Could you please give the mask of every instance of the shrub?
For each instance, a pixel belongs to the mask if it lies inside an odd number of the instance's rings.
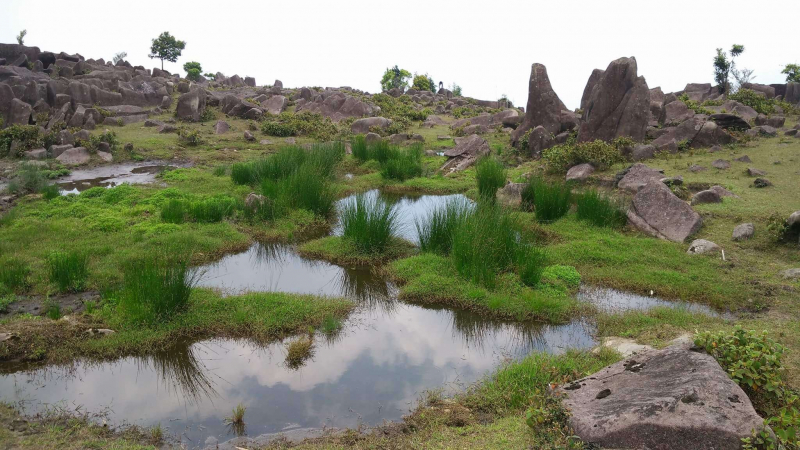
[[[188,256],[177,257],[167,256],[151,257],[147,259],[132,261],[123,266],[123,286],[119,295],[119,305],[131,322],[149,324],[170,319],[173,315],[182,311],[187,307],[191,292],[198,279],[197,271],[188,267]]]
[[[0,259],[0,295],[3,295],[16,292],[20,290],[24,290],[28,285],[28,278],[30,270],[27,264],[17,258],[9,257]]]
[[[186,205],[184,201],[177,199],[172,199],[161,209],[160,216],[162,221],[166,223],[180,224],[184,223],[186,214]]]
[[[420,245],[420,249],[424,252],[431,252],[446,255],[450,254],[452,246],[453,234],[456,227],[462,223],[471,210],[471,204],[466,200],[462,198],[453,198],[429,213],[424,219],[417,219],[415,222]]]
[[[90,144],[92,149],[97,149],[100,142],[106,142],[112,150],[116,149],[119,143],[119,141],[115,132],[111,130],[107,130],[98,135],[92,135],[90,138]]]
[[[384,179],[391,179],[399,181],[404,181],[410,178],[418,177],[422,175],[422,147],[417,145],[406,149],[396,149],[388,154],[388,158],[382,165],[381,174]]]
[[[521,193],[522,205],[524,209],[535,211],[538,222],[552,222],[562,217],[569,211],[570,207],[571,192],[569,187],[565,184],[560,182],[548,183],[539,177],[534,177],[530,181],[523,189]]]
[[[761,94],[749,89],[739,89],[736,93],[730,94],[728,98],[743,104],[752,108],[759,113],[768,115],[774,113],[775,100],[767,98]]]
[[[396,234],[399,226],[397,209],[376,196],[371,196],[363,194],[359,194],[352,200],[345,203],[340,212],[340,220],[343,230],[343,237],[353,243],[359,252],[370,254],[375,253],[382,253]]]
[[[277,116],[269,117],[262,123],[261,127],[262,133],[272,136],[281,137],[296,136],[300,135],[310,137],[320,141],[328,141],[333,139],[338,132],[338,128],[329,118],[317,113],[306,112],[294,113],[284,112]]]
[[[42,192],[48,187],[47,172],[36,166],[28,164],[23,164],[18,171],[15,177],[9,183],[8,190],[13,193],[19,194],[36,193]]]
[[[83,290],[85,286],[88,273],[88,255],[79,253],[63,251],[57,251],[50,254],[47,261],[49,270],[49,277],[50,281],[56,284],[60,292],[79,292]]]
[[[686,106],[697,114],[703,114],[710,115],[714,113],[713,111],[705,107],[696,101],[690,99],[687,94],[683,94],[677,99],[683,102]]]
[[[505,185],[507,177],[507,173],[502,163],[498,160],[490,156],[485,156],[480,158],[476,164],[476,177],[479,193],[482,197],[494,200],[497,190]]]
[[[287,137],[296,135],[297,131],[294,126],[290,123],[284,123],[268,121],[261,124],[261,132],[269,136],[280,137]]]
[[[624,226],[627,222],[627,218],[625,213],[620,207],[618,203],[611,199],[600,194],[596,190],[592,189],[578,196],[576,200],[577,206],[577,215],[579,219],[588,221],[596,226],[618,228]]]
[[[194,129],[190,129],[186,127],[181,127],[178,132],[179,141],[189,146],[196,146],[202,144],[203,140],[198,130]]]
[[[54,184],[50,185],[46,185],[39,191],[46,200],[51,200],[56,198],[60,196],[60,190],[58,186]]]
[[[546,161],[548,170],[554,173],[564,173],[573,166],[584,163],[589,163],[599,170],[603,170],[618,162],[623,161],[621,149],[632,144],[630,138],[617,138],[610,143],[600,140],[578,143],[571,139],[567,142],[544,150],[542,157]]]
[[[410,127],[410,121],[424,121],[431,112],[429,109],[425,108],[421,110],[417,110],[409,103],[407,103],[402,100],[405,96],[399,98],[395,98],[383,93],[376,94],[371,97],[372,102],[381,108],[381,116],[389,118],[395,121],[405,121]]]
[[[417,90],[424,91],[428,91],[435,92],[435,84],[431,78],[426,74],[424,75],[414,75],[412,83],[412,88]]]
[[[14,124],[4,129],[0,130],[0,157],[15,157],[20,156],[21,152],[44,146],[44,137],[41,133],[39,127],[35,125],[18,125]],[[12,142],[17,142],[17,146],[15,154],[10,154]]]
[[[186,62],[183,67],[187,74],[186,79],[194,81],[199,81],[202,72],[202,68],[199,62],[192,61],[190,62]]]

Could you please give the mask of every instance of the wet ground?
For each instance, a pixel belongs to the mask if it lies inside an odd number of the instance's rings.
[[[201,447],[234,438],[237,432],[224,424],[224,419],[239,402],[248,407],[245,417],[248,437],[284,432],[305,433],[307,428],[375,426],[386,420],[398,420],[412,409],[425,390],[459,390],[489,374],[501,364],[536,351],[560,353],[568,349],[594,347],[593,325],[580,321],[558,326],[533,323],[511,323],[486,319],[472,313],[404,304],[396,299],[396,287],[386,279],[365,267],[343,267],[300,257],[292,245],[255,245],[244,252],[228,256],[203,268],[202,286],[220,288],[227,292],[252,291],[275,291],[346,297],[359,305],[335,336],[315,335],[313,356],[298,368],[286,364],[286,341],[260,347],[246,341],[218,340],[180,343],[167,352],[143,358],[127,358],[111,363],[95,364],[79,363],[67,368],[47,368],[0,376],[0,397],[7,401],[24,401],[31,412],[55,403],[90,411],[107,410],[112,423],[126,422],[146,426],[159,423],[189,447]],[[418,241],[413,221],[454,196],[382,196],[400,209],[399,215],[403,220],[401,235],[413,242]],[[579,297],[603,308],[645,308],[670,303],[608,290],[583,288]],[[381,195],[375,190],[367,195]]]
[[[62,195],[79,193],[93,187],[113,187],[124,183],[135,184],[147,184],[155,182],[157,175],[164,171],[180,167],[172,163],[168,163],[161,161],[147,161],[149,162],[129,163],[107,165],[89,169],[75,170],[66,177],[59,179],[57,183]]]

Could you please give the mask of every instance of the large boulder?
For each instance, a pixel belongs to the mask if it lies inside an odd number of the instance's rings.
[[[641,188],[633,198],[631,208],[628,212],[628,216],[631,222],[642,231],[653,236],[676,242],[682,242],[699,230],[702,225],[702,218],[687,203],[676,196],[665,184],[658,180],[651,179],[645,186]]]
[[[747,130],[751,128],[749,123],[744,119],[739,116],[733,114],[725,113],[712,114],[709,118],[713,121],[719,126],[726,129]]]
[[[531,157],[538,160],[542,155],[542,151],[555,145],[555,141],[551,133],[546,130],[543,126],[536,126],[530,133],[528,140],[528,152]]]
[[[574,166],[569,169],[566,175],[566,181],[584,181],[594,172],[594,168],[591,164],[585,163],[578,165]]]
[[[29,104],[22,101],[19,99],[15,98],[12,99],[10,107],[7,114],[6,125],[11,125],[15,124],[24,125],[31,123],[31,119],[33,108]]]
[[[786,89],[784,97],[784,101],[796,105],[800,105],[800,83],[796,82],[787,82]]]
[[[547,73],[546,67],[541,64],[533,63],[529,83],[529,91],[525,116],[520,126],[516,128],[512,134],[512,144],[515,145],[528,130],[541,126],[552,135],[560,132],[560,119],[561,111],[567,109],[552,88]]]
[[[351,125],[351,132],[354,134],[365,134],[369,133],[371,128],[375,127],[383,129],[389,126],[392,122],[391,120],[383,117],[370,117],[356,120]]]
[[[641,163],[637,163],[629,167],[626,171],[622,173],[617,184],[618,188],[629,193],[635,194],[652,180],[658,181],[664,178],[664,171],[661,169],[655,169]]]
[[[206,97],[204,91],[200,89],[196,89],[181,95],[178,99],[176,110],[176,117],[183,120],[199,121],[205,109]]]
[[[775,88],[771,86],[767,85],[760,84],[754,83],[743,83],[741,87],[745,89],[749,89],[764,94],[765,97],[769,99],[774,98],[776,95]]]
[[[636,142],[644,140],[650,115],[650,92],[644,77],[637,77],[637,66],[635,58],[628,58],[624,57],[611,62],[601,78],[593,89],[590,99],[584,110],[582,123],[577,139],[582,142],[599,139],[608,141],[620,136],[627,136],[633,138]]]
[[[273,115],[277,115],[285,111],[288,104],[288,100],[283,96],[279,95],[275,95],[263,102],[262,105],[268,113]]]
[[[591,98],[592,90],[602,78],[605,71],[601,69],[594,69],[591,74],[582,95],[580,106],[580,110],[584,110],[588,104]]]
[[[82,165],[88,163],[90,159],[90,153],[86,148],[82,147],[74,147],[66,150],[57,157],[56,160],[65,165],[69,166],[73,166]]]
[[[464,170],[474,164],[480,156],[489,154],[490,148],[486,140],[474,134],[467,137],[455,139],[456,146],[444,152],[444,156],[449,158],[439,170],[446,175],[455,172]]]
[[[753,430],[763,430],[763,420],[756,412],[747,396],[710,355],[693,350],[690,343],[679,343],[661,350],[644,350],[560,390],[565,397],[563,403],[571,412],[569,423],[575,434],[583,440],[604,448],[677,450],[690,449],[738,450],[742,447],[741,439],[750,436]]]

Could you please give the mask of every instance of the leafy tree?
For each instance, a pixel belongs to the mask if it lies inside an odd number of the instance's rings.
[[[123,51],[123,52],[116,53],[113,58],[113,62],[115,65],[119,62],[124,60],[127,56],[127,53]]]
[[[411,73],[403,69],[399,69],[397,65],[392,68],[387,68],[382,78],[381,83],[382,90],[387,91],[393,88],[408,87],[407,79],[411,78]]]
[[[426,74],[424,75],[415,75],[412,84],[412,88],[418,90],[423,91],[427,90],[435,92],[435,84],[433,80]]]
[[[800,83],[800,65],[796,64],[787,64],[781,73],[785,74],[787,75],[786,80],[788,82],[795,82]]]
[[[736,72],[735,65],[735,58],[743,53],[745,49],[743,45],[734,44],[730,51],[730,59],[728,59],[728,55],[720,48],[717,49],[717,53],[713,63],[715,76],[715,80],[719,87],[720,93],[727,94],[730,90],[730,84],[729,79],[732,71]]]
[[[450,89],[453,94],[453,95],[458,97],[462,96],[462,88],[454,82],[450,85]]]
[[[202,70],[201,63],[193,61],[185,63],[183,67],[187,74],[186,78],[193,81],[198,81],[201,76]]]
[[[216,79],[216,75],[212,73],[206,73],[204,74],[203,74],[206,78],[214,80]]]
[[[152,59],[161,59],[162,71],[164,61],[176,62],[185,47],[186,43],[184,41],[178,40],[168,32],[164,32],[157,38],[152,40],[151,52],[148,56]]]
[[[24,45],[24,39],[27,34],[27,30],[25,29],[23,29],[16,37],[16,39],[19,45]]]

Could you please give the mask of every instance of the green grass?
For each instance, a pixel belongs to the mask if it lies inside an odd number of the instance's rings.
[[[388,261],[409,256],[415,253],[416,247],[411,243],[403,239],[395,237],[389,240],[381,252],[364,252],[355,245],[354,241],[338,236],[331,236],[306,242],[300,245],[298,249],[299,253],[308,259],[323,260],[340,265],[353,266],[380,265]]]
[[[203,223],[217,223],[233,215],[236,209],[236,202],[233,198],[225,196],[216,196],[211,198],[194,201],[188,204],[187,212],[193,221]]]
[[[40,188],[40,192],[45,200],[51,200],[60,196],[60,190],[58,186],[54,184],[50,184]]]
[[[336,198],[334,190],[328,181],[313,165],[303,165],[280,184],[279,193],[290,207],[304,209],[312,212],[321,217],[327,217],[334,211]]]
[[[23,291],[29,286],[28,279],[30,272],[30,267],[25,262],[18,258],[12,257],[0,258],[0,295]]]
[[[351,140],[351,144],[352,156],[362,163],[370,160],[368,148],[364,135],[356,135]]]
[[[577,212],[577,216],[580,220],[584,220],[596,226],[618,228],[623,227],[627,222],[626,214],[617,201],[600,194],[597,190],[591,189],[576,196]]]
[[[461,198],[454,198],[439,206],[434,210],[429,212],[424,218],[416,220],[415,225],[419,237],[420,245],[420,249],[424,252],[431,252],[443,255],[449,255],[452,248],[454,230],[458,225],[462,223],[470,212],[472,205],[468,200]]]
[[[642,311],[628,311],[617,314],[597,314],[597,331],[599,336],[615,336],[633,338],[640,342],[655,345],[662,345],[682,334],[691,333],[699,329],[707,330],[720,328],[724,324],[725,320],[679,307],[657,307]]]
[[[497,190],[505,185],[507,177],[507,173],[502,162],[491,156],[484,156],[479,159],[476,164],[476,178],[478,187],[478,191],[481,197],[494,200]]]
[[[566,215],[570,208],[571,204],[571,192],[569,186],[559,181],[548,182],[541,178],[533,177],[523,189],[521,193],[523,208],[535,211],[537,221],[543,223],[547,223],[555,221]]]
[[[172,199],[161,209],[160,214],[161,220],[166,223],[179,224],[184,223],[186,214],[186,204],[184,201],[177,199]]]
[[[372,196],[365,194],[358,194],[351,200],[344,203],[339,213],[339,218],[343,231],[344,239],[351,241],[358,251],[366,254],[383,253],[390,242],[397,234],[399,229],[398,214],[397,209],[377,196]]]
[[[50,281],[55,284],[60,292],[81,292],[85,287],[88,274],[88,255],[83,253],[64,251],[57,251],[51,253],[48,258],[49,273]]]
[[[187,307],[192,290],[199,278],[197,271],[188,267],[189,255],[164,255],[131,262],[124,267],[124,282],[119,294],[118,304],[121,311],[133,323],[152,324],[156,322],[170,320],[174,315],[184,311]]]
[[[421,176],[423,171],[422,164],[422,147],[417,145],[404,149],[395,149],[389,153],[388,158],[381,164],[381,176],[385,179],[401,181]]]

